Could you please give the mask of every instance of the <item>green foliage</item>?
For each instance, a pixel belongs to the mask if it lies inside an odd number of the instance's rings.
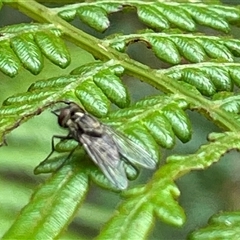
[[[240,65],[236,59],[240,56],[240,40],[224,35],[237,27],[240,17],[240,8],[215,4],[193,3],[149,1],[96,1],[71,4],[72,0],[62,6],[49,8],[33,0],[25,1],[0,0],[0,5],[18,9],[38,23],[23,23],[6,26],[0,29],[0,71],[10,79],[28,71],[34,75],[42,74],[46,68],[46,58],[48,64],[64,68],[75,65],[66,74],[59,74],[55,71],[39,80],[34,80],[25,93],[17,89],[13,95],[4,100],[0,109],[0,143],[4,145],[7,135],[22,124],[64,100],[73,101],[84,107],[88,112],[101,119],[101,121],[127,136],[149,152],[160,166],[146,184],[132,188],[121,193],[110,183],[84,152],[81,146],[68,158],[69,152],[76,148],[76,142],[72,140],[59,142],[54,149],[60,154],[41,163],[35,169],[35,174],[52,173],[46,181],[36,189],[28,202],[2,239],[55,239],[61,236],[75,216],[76,212],[80,206],[84,209],[84,200],[92,182],[124,198],[115,212],[103,227],[97,239],[147,239],[157,219],[175,227],[182,227],[186,220],[185,210],[179,203],[180,190],[175,181],[195,170],[204,170],[220,160],[222,156],[233,149],[240,150],[239,140],[240,120],[239,122],[240,103],[238,89],[240,85]],[[209,225],[190,234],[189,239],[227,239],[239,239],[239,212],[223,212],[211,218]],[[117,34],[99,39],[90,35],[69,23],[78,17],[85,25],[99,32],[107,31],[110,27],[109,15],[118,12],[126,14],[135,11],[139,21],[148,28],[131,34]],[[176,152],[178,139],[184,144],[190,141],[192,134],[192,121],[186,110],[194,110],[212,122],[221,129],[221,133],[211,133],[208,138],[194,153],[181,155]],[[154,69],[131,58],[128,49],[135,42],[142,43],[150,49],[163,66]],[[140,100],[130,103],[131,95],[125,80],[127,76],[132,76],[157,89],[158,93],[147,96],[142,95]],[[78,58],[71,62],[67,41],[91,54],[97,61],[78,63]],[[219,36],[210,36],[200,32],[202,25],[219,32]],[[135,179],[139,174],[129,167],[126,169],[129,179]],[[166,149],[175,149],[175,155],[172,151],[163,163]],[[22,77],[21,82],[27,81]]]
[[[239,228],[239,212],[225,212],[223,213],[217,214],[213,216],[209,219],[209,226],[208,226],[197,231],[192,233],[189,238],[190,239],[207,239],[205,238],[212,239],[238,239],[240,235]]]
[[[15,222],[4,237],[6,239],[12,239],[10,238],[18,239],[29,238],[42,239],[50,237],[54,238],[58,237],[61,232],[59,232],[60,228],[62,232],[66,227],[81,203],[84,199],[88,188],[88,179],[85,172],[81,171],[79,167],[73,164],[69,165],[66,165],[59,171],[42,186],[38,189],[32,197],[29,203],[22,211],[21,215],[19,216],[20,220]]]
[[[235,39],[222,38],[199,35],[197,36],[192,34],[172,33],[156,33],[148,31],[146,33],[142,32],[138,34],[133,34],[121,36],[122,35],[113,36],[112,38],[108,38],[108,44],[113,47],[119,51],[125,51],[127,45],[128,45],[132,42],[136,42],[141,41],[145,43],[152,48],[156,56],[161,60],[171,64],[179,64],[181,61],[181,56],[190,62],[195,63],[206,61],[210,59],[222,59],[223,61],[227,61],[232,62],[234,56],[239,57],[240,49],[240,41]]]
[[[63,41],[59,37],[61,33],[60,30],[56,29],[54,25],[48,24],[42,25],[44,24],[20,24],[18,25],[8,26],[1,29],[0,34],[2,36],[1,47],[1,58],[0,67],[1,71],[10,76],[13,77],[17,74],[21,64],[29,71],[34,74],[38,74],[42,70],[43,66],[43,54],[51,61],[61,67],[64,68],[68,66],[70,62],[70,57],[65,45]]]

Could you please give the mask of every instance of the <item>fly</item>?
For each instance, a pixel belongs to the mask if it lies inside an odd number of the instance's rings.
[[[58,117],[58,124],[62,127],[68,129],[69,133],[66,137],[54,136],[55,138],[68,139],[73,139],[82,145],[95,164],[100,168],[103,173],[113,185],[122,190],[127,188],[128,182],[124,166],[124,158],[131,166],[138,165],[149,169],[153,169],[157,166],[155,162],[147,152],[138,145],[125,136],[114,130],[83,110],[82,108],[73,102],[64,102],[67,106],[52,112]],[[52,151],[46,159],[48,159],[54,150],[54,146]]]

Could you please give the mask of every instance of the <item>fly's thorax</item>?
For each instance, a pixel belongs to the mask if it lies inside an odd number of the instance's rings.
[[[101,137],[104,131],[102,124],[96,119],[88,114],[84,114],[85,115],[81,115],[83,116],[79,118],[75,120],[75,121],[83,131],[85,133],[91,136],[97,137]]]
[[[84,132],[79,126],[76,122],[71,119],[69,119],[67,123],[68,128],[71,136],[76,140],[79,141],[79,138]]]

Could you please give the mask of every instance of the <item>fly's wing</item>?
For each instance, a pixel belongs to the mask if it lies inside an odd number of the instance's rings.
[[[117,147],[110,134],[110,136],[104,133],[101,137],[95,137],[84,134],[81,135],[79,140],[83,145],[85,149],[94,162],[102,171],[107,178],[118,188],[123,190],[127,188],[128,182],[123,164],[120,158]]]
[[[154,169],[156,166],[156,162],[152,159],[151,155],[138,145],[125,136],[120,133],[116,131],[115,131],[107,126],[104,126],[106,132],[110,135],[111,135],[114,141],[117,146],[119,152],[123,157],[129,161],[134,164],[136,164],[149,169]]]

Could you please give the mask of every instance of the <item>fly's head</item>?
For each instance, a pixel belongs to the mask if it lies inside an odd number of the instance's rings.
[[[73,103],[69,103],[67,104],[69,105],[64,108],[58,109],[52,112],[58,117],[58,123],[61,127],[66,128],[70,128],[73,124],[74,126],[75,121],[79,118],[83,117],[85,113],[84,113],[83,109],[79,107],[79,106]]]

